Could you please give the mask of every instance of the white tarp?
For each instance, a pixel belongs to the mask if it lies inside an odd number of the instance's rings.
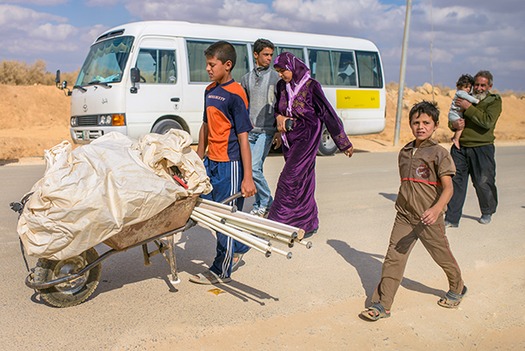
[[[18,223],[18,231],[28,255],[57,260],[62,260],[79,254],[121,231],[123,227],[144,221],[159,213],[178,199],[197,194],[211,192],[211,186],[203,164],[196,152],[190,148],[191,138],[186,132],[172,129],[168,134],[148,134],[136,142],[119,133],[109,133],[87,145],[81,146],[72,151],[71,143],[65,141],[45,152],[46,168],[44,176],[31,189],[33,193],[25,206]],[[174,181],[169,170],[170,166],[177,166],[187,184],[188,190]]]

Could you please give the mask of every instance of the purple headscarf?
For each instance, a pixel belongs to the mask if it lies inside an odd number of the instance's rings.
[[[290,52],[283,52],[274,59],[274,66],[279,68],[291,71],[293,75],[291,83],[292,88],[299,84],[303,78],[305,74],[308,74],[308,78],[310,75],[310,71],[306,64]]]
[[[274,67],[275,67],[291,71],[292,73],[292,80],[288,83],[286,83],[286,89],[288,94],[288,98],[287,115],[292,117],[292,108],[295,98],[304,84],[310,79],[310,71],[306,64],[294,55],[288,52],[283,52],[279,55],[278,55],[274,61]]]

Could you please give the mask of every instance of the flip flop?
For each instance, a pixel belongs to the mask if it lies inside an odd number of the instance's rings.
[[[197,284],[207,285],[218,284],[222,284],[227,283],[231,281],[231,278],[220,278],[218,275],[211,271],[205,271],[207,272],[199,273],[189,278],[190,281]]]
[[[457,308],[466,294],[468,290],[466,286],[464,286],[461,293],[459,294],[453,292],[449,290],[444,297],[443,297],[437,302],[441,307],[450,308]]]
[[[372,321],[376,321],[383,318],[387,318],[390,317],[391,313],[386,311],[386,310],[383,305],[379,303],[375,303],[360,313],[360,316],[364,318],[365,319]]]

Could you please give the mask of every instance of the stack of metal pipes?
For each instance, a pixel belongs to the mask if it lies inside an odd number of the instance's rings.
[[[297,243],[309,249],[313,244],[309,241],[302,240],[304,235],[304,230],[296,227],[291,226],[236,210],[236,206],[232,206],[203,199],[199,199],[191,215],[191,219],[200,224],[206,226],[215,231],[218,231],[250,247],[254,250],[263,253],[267,258],[273,253],[284,256],[289,259],[292,257],[292,252],[275,247],[273,243],[278,243],[291,248]]]

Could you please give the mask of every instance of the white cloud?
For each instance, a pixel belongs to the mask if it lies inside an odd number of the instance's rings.
[[[268,5],[254,3],[244,0],[225,0],[222,5],[222,6],[217,12],[218,16],[220,19],[220,23],[234,26],[257,27],[266,27],[268,23],[272,23],[274,18],[273,14],[268,13]],[[231,15],[235,13],[235,17]]]
[[[90,41],[90,44],[101,34],[105,31],[109,29],[109,27],[107,26],[102,25],[98,24],[85,29],[85,30],[81,32],[83,33],[82,37]]]
[[[495,3],[490,0],[481,0],[471,4],[464,4],[455,0],[430,1],[422,0],[413,3],[408,48],[407,85],[422,84],[433,76],[436,83],[451,85],[462,72],[474,72],[482,68],[494,70],[495,76],[504,74],[501,62],[514,62],[513,68],[524,56],[525,44],[521,36],[523,29],[524,7],[516,0]],[[223,0],[168,1],[160,0],[147,1],[127,0],[127,8],[136,18],[149,19],[169,19],[308,32],[363,37],[374,41],[382,51],[387,81],[398,80],[401,51],[406,10],[404,6],[389,5],[377,0],[275,0],[268,4],[254,3],[247,0]],[[505,59],[504,51],[514,54]],[[520,82],[513,87],[524,85]],[[432,65],[434,72],[429,71]]]
[[[0,29],[2,32],[7,29],[15,28],[19,30],[24,31],[34,23],[37,23],[41,21],[48,21],[65,22],[68,20],[63,17],[41,12],[38,12],[27,8],[11,5],[0,5]]]
[[[274,0],[273,7],[277,15],[286,19],[289,25],[294,26],[298,24],[302,27],[315,31],[320,24],[323,27],[335,29],[340,28],[350,28],[355,31],[379,31],[385,28],[399,27],[399,20],[403,14],[398,8],[384,5],[376,0],[362,1],[315,0],[311,1],[297,0]]]
[[[65,52],[71,52],[79,49],[76,38],[78,34],[79,29],[67,23],[67,18],[14,5],[0,5],[0,31],[2,34],[0,37],[0,46],[2,49],[0,55],[0,60],[9,60],[15,57],[19,58],[28,62],[35,61],[40,58],[55,54],[63,56]]]
[[[28,32],[29,36],[36,39],[44,40],[48,42],[61,42],[65,41],[74,36],[78,32],[78,28],[68,24],[64,24],[54,25],[50,23],[45,23],[33,28]]]
[[[85,0],[86,5],[92,7],[96,7],[113,6],[121,2],[120,0]]]
[[[202,23],[210,23],[230,25],[260,27],[266,26],[272,22],[273,15],[268,13],[269,9],[267,5],[254,3],[244,0],[226,0],[222,1],[212,0],[176,1],[160,0],[146,1],[126,0],[126,9],[134,16],[143,20],[174,20],[195,22]]]
[[[53,6],[66,3],[69,1],[67,0],[2,0],[3,3],[19,4],[24,5],[29,5],[48,6]]]
[[[176,20],[297,31],[314,33],[361,37],[372,40],[380,48],[384,62],[387,82],[398,80],[405,16],[404,0],[389,5],[379,0],[275,0],[266,2],[246,0],[86,0],[81,4],[101,9],[117,7],[124,15],[119,17],[119,23],[99,23],[100,19],[95,18],[90,25],[77,26],[73,20],[52,14],[57,4],[67,2],[63,0],[4,1],[0,7],[0,60],[6,57],[14,57],[13,51],[26,52],[24,58],[38,56],[45,51],[54,50],[57,62],[66,58],[61,54],[77,51],[75,58],[68,60],[69,64],[79,66],[92,41],[104,30],[120,23],[121,19],[138,20]],[[421,0],[413,2],[408,50],[406,84],[410,86],[422,84],[433,76],[436,84],[453,85],[459,74],[467,72],[475,73],[478,69],[488,69],[494,72],[496,85],[502,84],[511,89],[525,91],[525,84],[521,79],[525,54],[524,24],[525,10],[521,0],[507,0],[503,1],[479,0],[472,4],[453,0]],[[29,4],[38,5],[47,11],[31,10]],[[432,65],[434,72],[429,72]]]
[[[156,0],[152,1],[142,1],[130,0],[125,2],[127,10],[133,15],[144,20],[183,20],[187,21],[192,20],[195,22],[201,22],[202,19],[211,18],[216,15],[217,7],[218,6],[217,1],[211,0],[197,0],[189,2],[183,1]]]

